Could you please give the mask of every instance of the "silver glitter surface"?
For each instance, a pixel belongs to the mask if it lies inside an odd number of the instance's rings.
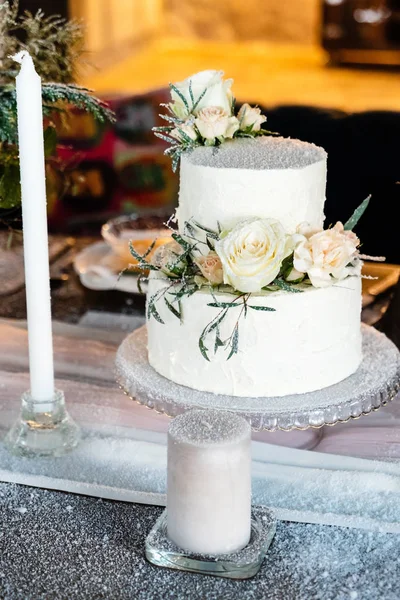
[[[255,430],[281,430],[303,429],[341,422],[367,414],[392,400],[400,387],[400,354],[397,348],[388,338],[371,327],[363,325],[363,360],[356,373],[339,383],[314,392],[280,397],[242,398],[198,391],[175,383],[158,374],[149,364],[147,353],[147,332],[145,327],[138,329],[125,339],[117,351],[116,365],[118,381],[125,392],[139,402],[162,413],[173,416],[194,408],[213,409],[233,412],[247,419]]]
[[[147,563],[144,554],[145,539],[163,509],[102,500],[0,483],[0,597],[5,600],[283,600],[398,600],[400,585],[400,536],[317,525],[278,522],[276,535],[257,576],[248,581],[235,581],[159,568]]]
[[[324,149],[313,144],[294,139],[270,136],[250,139],[246,138],[229,141],[217,147],[198,147],[193,151],[184,155],[184,159],[195,165],[212,167],[222,169],[226,168],[235,169],[269,170],[276,169],[300,169],[325,159],[327,155]]]
[[[237,442],[244,439],[250,439],[251,435],[251,431],[248,423],[235,414],[222,412],[215,410],[193,410],[177,416],[172,422],[169,427],[169,436],[176,442],[189,444],[195,446],[205,446],[229,444],[233,442]]]

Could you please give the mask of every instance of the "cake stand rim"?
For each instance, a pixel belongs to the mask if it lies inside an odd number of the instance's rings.
[[[332,426],[361,418],[378,410],[394,399],[400,389],[400,352],[389,338],[371,326],[362,323],[363,342],[366,336],[374,337],[387,345],[388,349],[396,351],[396,364],[391,379],[385,383],[384,389],[376,387],[369,390],[370,398],[363,403],[363,398],[349,399],[342,402],[336,401],[324,407],[307,408],[303,410],[296,409],[275,414],[266,407],[264,411],[253,409],[212,405],[214,409],[229,412],[233,412],[247,419],[254,431],[303,431],[309,429],[319,429],[324,426]],[[121,356],[127,345],[139,335],[143,335],[146,324],[129,334],[122,342],[117,351],[115,370],[117,384],[123,393],[133,401],[160,414],[172,418],[183,412],[197,408],[210,408],[201,404],[180,402],[174,398],[166,401],[149,396],[148,392],[140,389],[140,384],[133,392],[132,383],[128,381],[121,372]],[[159,373],[149,364],[146,345],[146,354],[145,367],[150,374],[160,381],[173,389],[176,387],[183,391],[187,390],[199,396],[215,398],[222,397],[238,401],[238,397],[218,395],[212,393],[193,389],[169,380]],[[318,395],[319,392],[325,392],[328,388],[297,395],[304,398],[310,394]],[[356,376],[364,362],[364,358],[358,370],[346,380],[350,380]],[[333,417],[327,416],[330,411],[343,412]],[[254,398],[254,400],[271,400],[271,396],[263,398]],[[343,382],[328,387],[332,391]],[[141,349],[143,351],[143,344],[140,340]],[[378,353],[377,363],[380,361]],[[273,400],[280,400],[276,396]]]

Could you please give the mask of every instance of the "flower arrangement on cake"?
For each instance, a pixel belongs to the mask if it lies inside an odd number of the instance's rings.
[[[207,70],[198,73],[179,83],[170,85],[172,103],[162,105],[167,109],[167,114],[159,114],[169,125],[153,128],[155,135],[172,145],[164,152],[172,158],[172,167],[175,172],[182,153],[198,146],[217,146],[230,139],[242,137],[254,137],[274,134],[262,128],[267,119],[258,107],[252,107],[248,104],[243,104],[235,116],[235,99],[231,90],[233,79],[224,80],[222,71]]]
[[[149,271],[167,280],[168,284],[148,299],[147,317],[156,319],[159,323],[165,324],[156,307],[162,301],[176,318],[182,319],[181,300],[206,286],[213,299],[207,306],[219,309],[214,319],[206,325],[199,337],[199,348],[205,359],[210,360],[207,345],[213,336],[215,354],[220,348],[230,349],[226,359],[231,358],[238,350],[240,319],[246,317],[249,309],[261,311],[276,311],[267,305],[268,292],[285,291],[289,293],[302,293],[307,286],[322,287],[330,286],[348,277],[361,275],[361,259],[369,259],[359,251],[360,240],[352,230],[368,206],[370,198],[368,196],[344,225],[340,222],[328,229],[314,229],[307,223],[300,224],[296,233],[288,235],[279,221],[274,219],[248,219],[239,223],[230,231],[213,231],[193,222],[185,222],[183,236],[174,231],[171,236],[174,240],[158,248],[151,261],[147,260],[154,247],[155,241],[143,255],[139,254],[131,242],[130,249],[145,277]],[[219,327],[231,309],[240,309],[234,329],[228,338],[220,339]],[[252,294],[266,294],[266,305],[251,305]],[[232,294],[233,298],[230,302],[219,301],[216,294],[221,291]],[[205,242],[198,235],[199,231],[205,232]]]

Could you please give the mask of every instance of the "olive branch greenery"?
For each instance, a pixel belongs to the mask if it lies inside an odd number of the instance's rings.
[[[178,87],[171,83],[169,85],[170,90],[176,93],[183,105],[187,114],[183,118],[177,116],[173,109],[174,105],[170,103],[164,103],[159,106],[166,108],[168,114],[159,114],[159,117],[168,123],[169,125],[153,127],[153,131],[156,136],[171,145],[163,152],[172,159],[172,170],[175,172],[178,166],[180,158],[184,152],[192,150],[199,146],[219,146],[226,140],[221,136],[212,141],[203,138],[195,122],[195,111],[208,90],[207,86],[196,99],[193,95],[192,84],[190,80],[189,85],[190,106],[184,94],[180,91]],[[239,129],[233,134],[233,138],[245,137],[250,138],[269,135],[277,135],[276,133],[264,129],[254,130],[254,124],[242,129],[241,127],[245,114],[245,110],[239,121]],[[183,126],[191,126],[196,138],[192,139],[183,129]],[[232,96],[231,113],[233,116],[235,112],[236,99]],[[175,136],[171,135],[173,131]]]

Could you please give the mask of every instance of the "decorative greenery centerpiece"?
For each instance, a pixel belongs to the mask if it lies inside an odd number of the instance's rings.
[[[235,99],[231,91],[232,79],[223,80],[223,71],[206,70],[198,73],[180,83],[170,84],[171,96],[172,103],[162,105],[167,109],[167,114],[159,115],[169,125],[153,128],[155,135],[172,145],[164,152],[172,158],[172,167],[175,172],[182,153],[198,146],[217,146],[226,140],[241,137],[254,137],[274,134],[262,128],[267,119],[258,107],[252,107],[248,104],[243,104],[237,114],[235,114]]]
[[[239,351],[239,323],[251,309],[268,312],[276,310],[268,306],[268,294],[282,290],[288,293],[301,293],[310,286],[321,288],[330,286],[352,275],[361,276],[361,260],[372,258],[360,253],[359,248],[360,242],[353,229],[368,206],[370,198],[368,196],[344,225],[340,222],[328,229],[315,229],[306,223],[299,225],[295,234],[287,234],[280,222],[274,219],[248,219],[238,223],[233,229],[213,231],[193,221],[185,223],[182,235],[173,231],[171,242],[159,248],[150,262],[148,257],[155,243],[141,256],[131,243],[131,251],[144,273],[155,272],[168,283],[147,300],[147,317],[156,319],[159,323],[164,324],[157,308],[159,302],[163,302],[177,319],[182,319],[181,300],[203,289],[211,293],[211,301],[206,305],[216,309],[215,318],[206,325],[199,338],[199,348],[205,360],[210,360],[210,353],[227,349],[227,360]],[[237,311],[237,321],[229,337],[220,339],[220,326],[230,310]],[[251,305],[252,294],[265,295],[265,305]],[[233,298],[228,302],[218,300],[218,292],[230,293]]]
[[[36,69],[42,80],[43,113],[46,121],[45,138],[45,153],[49,161],[55,152],[57,137],[54,114],[66,114],[67,107],[72,105],[89,112],[101,122],[114,120],[113,114],[104,103],[92,96],[89,90],[74,83],[76,76],[76,63],[83,51],[83,29],[81,24],[76,21],[67,21],[57,16],[46,17],[40,9],[35,15],[27,11],[22,17],[18,17],[18,1],[13,2],[0,0],[0,209],[14,209],[21,204],[19,177],[17,125],[15,79],[17,72],[11,56],[22,50],[27,50],[33,58]]]

